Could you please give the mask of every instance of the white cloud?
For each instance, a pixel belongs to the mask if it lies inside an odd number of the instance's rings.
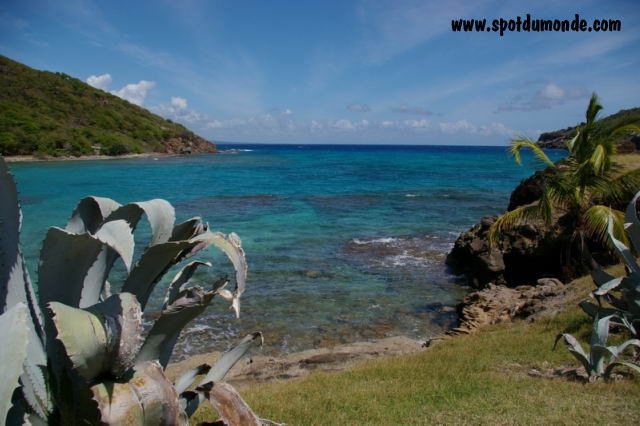
[[[410,114],[416,115],[427,116],[433,115],[433,113],[424,109],[425,108],[419,107],[412,107],[405,104],[392,108],[392,112]]]
[[[371,111],[371,109],[368,105],[364,104],[348,104],[346,108],[351,111],[360,112],[367,112]]]
[[[183,110],[187,109],[188,104],[186,99],[178,97],[171,97],[171,106],[177,109],[178,110]]]
[[[99,76],[93,75],[89,76],[86,80],[87,84],[88,84],[97,89],[106,90],[111,83],[112,79],[111,75],[107,73]]]
[[[136,84],[132,83],[128,84],[119,90],[112,92],[115,95],[132,103],[137,105],[142,106],[146,97],[148,91],[155,86],[155,82],[151,81],[142,80]]]
[[[587,90],[583,89],[566,89],[559,86],[554,83],[547,83],[532,94],[519,94],[515,96],[508,102],[498,106],[497,112],[508,111],[531,111],[547,109],[564,104],[565,102],[587,98],[589,94]]]

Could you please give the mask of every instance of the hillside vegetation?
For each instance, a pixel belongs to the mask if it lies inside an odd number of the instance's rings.
[[[216,152],[215,145],[199,137],[181,125],[165,119],[109,93],[92,87],[77,79],[64,74],[36,70],[0,55],[0,153],[5,156],[22,155],[79,156],[98,153],[106,155],[118,155],[130,153],[158,152],[171,153],[193,153]]]
[[[603,135],[610,135],[616,129],[630,125],[640,126],[640,108],[634,108],[626,110],[621,110],[616,113],[603,118],[597,121],[592,136],[596,139]],[[575,136],[577,127],[585,124],[581,122],[579,125],[556,131],[541,134],[537,142],[540,147],[547,149],[566,149],[566,142]],[[632,131],[623,131],[612,135],[615,139],[618,153],[625,153],[640,152],[640,135]]]

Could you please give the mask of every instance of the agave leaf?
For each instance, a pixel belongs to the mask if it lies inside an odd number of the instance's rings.
[[[630,346],[635,346],[639,348],[640,348],[640,340],[638,339],[630,339],[616,347],[610,347],[611,350],[615,357],[616,357],[620,356],[621,352],[622,354],[626,348]]]
[[[41,306],[45,306],[48,303],[54,301],[75,307],[80,307],[82,298],[98,300],[99,291],[95,287],[88,286],[87,293],[83,294],[85,290],[85,281],[89,283],[95,283],[104,277],[104,271],[100,268],[92,268],[102,251],[104,243],[93,236],[86,234],[73,234],[58,228],[50,228],[44,241],[40,255],[39,276],[38,286]],[[60,282],[60,277],[64,277],[64,285]]]
[[[107,335],[109,366],[109,372],[116,377],[120,377],[130,368],[134,365],[135,358],[142,344],[142,334],[144,330],[142,322],[142,311],[136,297],[129,293],[120,293],[110,297],[104,301],[87,309],[98,317],[105,328]]]
[[[245,336],[241,342],[229,351],[222,355],[222,356],[214,365],[202,381],[201,383],[213,382],[216,383],[222,381],[231,368],[252,348],[256,346],[262,346],[263,342],[263,337],[261,332],[255,332],[246,336]]]
[[[224,423],[228,425],[261,426],[261,421],[237,392],[234,387],[227,383],[215,383],[209,382],[197,389],[203,392],[221,417]]]
[[[204,291],[200,286],[195,286],[184,290],[180,293],[177,299],[163,311],[150,330],[144,343],[136,359],[136,364],[152,360],[159,360],[162,366],[166,367],[179,334],[185,325],[200,314],[209,304],[215,293],[214,291]]]
[[[95,237],[112,248],[123,261],[128,272],[130,270],[135,245],[132,231],[127,222],[123,220],[115,220],[107,222],[100,227],[95,234]]]
[[[207,364],[203,364],[191,369],[186,372],[176,381],[174,386],[179,395],[184,392],[192,385],[195,380],[197,376],[205,374],[211,369],[211,366]]]
[[[100,226],[106,217],[122,205],[111,199],[107,198],[89,196],[82,199],[75,208],[65,228],[68,233],[79,234],[87,232],[93,234]]]
[[[599,267],[594,269],[591,273],[592,278],[594,282],[595,282],[597,286],[601,286],[609,282],[614,279],[616,279],[616,277],[606,272],[600,268]]]
[[[590,375],[601,376],[605,371],[604,364],[605,366],[605,361],[615,358],[615,352],[609,347],[598,345],[592,345],[590,355],[591,370]]]
[[[117,220],[108,222],[102,225],[93,236],[104,244],[96,259],[90,268],[83,283],[79,307],[83,308],[91,306],[100,301],[100,297],[103,291],[109,274],[114,264],[118,257],[122,258],[128,272],[130,270],[134,247],[134,241],[132,231],[126,221],[122,220]]]
[[[602,296],[606,294],[610,291],[617,288],[621,285],[623,281],[627,277],[619,277],[611,280],[598,287],[599,288],[592,293],[595,295]]]
[[[567,348],[574,357],[580,361],[587,372],[591,372],[591,365],[589,356],[585,353],[582,347],[578,341],[570,334],[565,333],[563,334],[557,334],[554,345],[554,350],[559,340],[563,338]]]
[[[57,332],[57,338],[63,345],[67,355],[76,371],[88,382],[108,370],[108,338],[107,333],[99,317],[89,311],[68,306],[58,302],[52,302],[48,305],[53,314],[53,319]]]
[[[245,290],[246,280],[248,267],[246,261],[244,251],[242,247],[240,238],[234,233],[230,233],[227,237],[223,233],[207,231],[202,234],[192,239],[191,241],[197,241],[203,244],[197,248],[205,248],[210,245],[214,245],[226,254],[233,264],[236,271],[236,286],[233,295],[232,307],[236,313],[236,317],[239,318],[240,312],[240,298]]]
[[[175,217],[175,211],[172,205],[165,200],[159,199],[154,199],[147,201],[130,203],[119,208],[111,213],[105,220],[109,221],[123,219],[130,224],[131,229],[135,229],[142,215],[145,214],[152,230],[151,246],[167,242],[172,234]]]
[[[200,392],[185,391],[180,394],[180,402],[181,406],[185,411],[186,415],[190,418],[195,412],[203,401],[207,399],[204,393],[199,391]]]
[[[101,421],[106,424],[173,425],[188,425],[188,419],[180,403],[179,397],[170,381],[166,378],[160,365],[155,361],[149,361],[136,366],[133,376],[128,382],[102,382],[95,385],[91,388],[94,400],[97,404],[102,416]]]
[[[592,347],[597,345],[602,346],[606,346],[609,334],[609,330],[610,322],[612,318],[617,316],[613,314],[611,315],[607,315],[603,317],[596,316],[593,325],[591,336],[591,345]]]
[[[620,361],[616,361],[609,364],[606,369],[604,373],[605,380],[606,379],[608,379],[613,371],[616,367],[623,366],[629,368],[633,370],[637,373],[640,374],[640,366],[627,362]]]
[[[183,288],[183,286],[187,284],[195,272],[198,266],[206,266],[211,267],[211,262],[194,261],[185,266],[173,279],[168,288],[163,305],[163,309],[175,301],[178,295]]]
[[[147,248],[137,263],[132,269],[123,286],[122,291],[134,294],[137,298],[144,310],[154,287],[166,272],[170,268],[180,261],[184,256],[186,251],[192,248],[199,243],[188,241],[181,241],[177,242],[167,242],[155,245]]]
[[[617,310],[608,308],[604,308],[587,301],[581,301],[579,304],[580,308],[586,313],[593,318],[597,316],[608,316],[610,315],[619,316],[620,312]]]
[[[614,233],[614,228],[612,215],[613,214],[609,213],[608,229],[608,233],[615,249],[618,254],[624,261],[627,265],[632,273],[640,274],[640,267],[637,263],[635,257],[631,252],[629,248],[625,246],[622,242],[615,238]]]
[[[44,417],[51,407],[47,385],[42,371],[46,363],[46,357],[43,346],[44,335],[42,314],[22,255],[19,243],[19,235],[22,223],[22,216],[18,200],[18,195],[15,183],[3,158],[0,156],[0,312],[22,304],[26,304],[28,315],[26,320],[27,332],[27,348],[23,374],[20,379],[22,383],[22,393],[33,411]]]
[[[636,208],[637,201],[640,197],[640,192],[638,192],[633,198],[628,205],[625,214],[625,222],[629,224],[626,230],[635,248],[636,252],[640,252],[640,220],[637,213]]]
[[[169,241],[177,241],[188,240],[193,238],[201,234],[207,230],[207,225],[203,224],[201,217],[193,217],[179,224],[174,227]]]
[[[23,364],[26,357],[28,328],[27,327],[28,314],[27,307],[24,303],[18,303],[0,316],[0,339],[3,343],[0,346],[0,358],[3,364],[2,369],[2,379],[0,383],[0,423],[4,424],[7,418],[7,414],[12,406],[12,396],[19,383],[19,378],[23,371]]]
[[[141,334],[143,330],[140,307],[134,296],[128,293],[121,293],[110,298],[85,310],[74,308],[55,302],[49,304],[54,316],[53,320],[57,331],[57,339],[61,341],[74,369],[89,383],[102,374],[108,372],[118,377],[131,367],[141,344]]]

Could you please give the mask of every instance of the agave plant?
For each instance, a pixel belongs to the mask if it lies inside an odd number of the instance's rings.
[[[636,339],[630,339],[618,346],[607,346],[610,323],[615,315],[609,315],[602,317],[596,316],[591,333],[590,352],[586,353],[580,343],[570,334],[565,333],[557,335],[554,345],[554,349],[560,339],[563,339],[567,348],[577,360],[581,362],[587,373],[590,381],[595,381],[600,378],[609,379],[611,374],[616,367],[620,366],[624,366],[640,373],[640,367],[631,363],[617,360],[627,347],[632,346],[640,347],[640,340]]]
[[[580,305],[584,311],[594,317],[599,310],[615,314],[636,336],[640,338],[640,267],[633,253],[632,247],[636,252],[640,252],[640,221],[638,217],[636,206],[640,196],[639,191],[627,206],[624,225],[631,247],[627,247],[624,243],[617,239],[613,232],[613,220],[609,217],[608,234],[618,255],[626,264],[628,275],[621,277],[616,277],[598,268],[592,273],[593,281],[599,286],[593,293],[601,306],[601,299],[606,300],[615,309],[607,309],[586,301],[582,301]],[[619,296],[612,295],[614,291],[619,292]]]
[[[3,364],[0,392],[0,419],[12,424],[149,424],[184,425],[201,401],[209,399],[227,424],[260,424],[259,420],[231,386],[222,382],[229,369],[253,347],[262,344],[262,333],[250,334],[212,366],[201,366],[186,373],[173,384],[163,374],[183,326],[203,312],[215,296],[229,301],[237,317],[240,313],[240,298],[245,289],[247,266],[239,237],[233,233],[226,235],[209,230],[209,226],[197,217],[176,225],[174,208],[165,200],[153,200],[122,205],[108,198],[90,197],[82,199],[73,212],[65,228],[50,228],[43,242],[38,269],[38,297],[34,290],[19,246],[19,235],[22,217],[15,183],[4,161],[0,156],[0,312],[0,333],[3,343],[0,353]],[[170,268],[210,246],[218,247],[231,260],[235,269],[235,287],[230,291],[227,278],[216,280],[209,289],[188,285],[197,268],[211,266],[208,262],[195,261],[185,265],[168,286],[161,313],[147,333],[143,331],[142,314],[156,285]],[[134,263],[134,231],[144,214],[151,228],[151,242]],[[120,258],[127,272],[119,293],[110,294],[109,273]],[[197,377],[206,373],[194,391],[189,391]]]

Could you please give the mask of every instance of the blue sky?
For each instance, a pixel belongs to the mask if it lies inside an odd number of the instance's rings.
[[[581,121],[591,92],[599,93],[607,115],[622,109],[640,106],[640,5],[639,1],[541,1],[537,2],[455,1],[167,1],[62,1],[6,0],[0,4],[0,53],[37,69],[64,72],[181,123],[212,141],[294,143],[354,143],[504,145],[515,136],[537,137],[540,132],[562,128]],[[622,32],[556,33],[452,33],[451,18],[513,18],[527,14],[544,19],[573,19],[576,12],[589,21],[596,18],[621,19]]]

